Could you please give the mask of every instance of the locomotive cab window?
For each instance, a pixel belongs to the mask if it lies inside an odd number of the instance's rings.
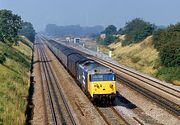
[[[116,74],[92,74],[94,75],[90,75],[90,81],[93,81],[91,82],[96,81],[115,81],[116,80],[115,75]]]

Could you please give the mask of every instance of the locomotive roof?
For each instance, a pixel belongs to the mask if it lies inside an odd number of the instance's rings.
[[[105,73],[112,73],[112,70],[107,67],[104,66],[92,60],[87,60],[89,61],[86,61],[79,65],[82,67],[83,67],[83,69],[92,74]]]
[[[78,53],[73,53],[71,54],[67,57],[76,62],[77,62],[81,63],[89,59],[85,57]]]

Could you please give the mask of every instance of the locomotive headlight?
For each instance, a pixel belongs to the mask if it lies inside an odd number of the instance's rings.
[[[113,88],[113,84],[110,84],[110,88]]]
[[[99,88],[99,85],[97,83],[97,88]]]

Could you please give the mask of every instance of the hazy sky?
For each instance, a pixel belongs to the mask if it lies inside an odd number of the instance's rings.
[[[154,23],[157,25],[167,25],[175,23],[180,22],[180,0],[0,0],[0,9],[10,9],[15,13],[21,16],[26,21],[30,21],[34,26],[37,31],[43,31],[47,23],[53,23],[59,25],[73,25],[79,24],[83,26],[101,25],[106,26],[110,24],[113,24],[119,28],[124,26],[126,22],[136,17],[140,17],[149,22]]]

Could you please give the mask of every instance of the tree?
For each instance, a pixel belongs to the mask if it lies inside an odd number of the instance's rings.
[[[148,23],[150,22],[145,22],[145,21],[139,18],[136,18],[131,21],[126,23],[126,24],[123,30],[123,33],[126,34],[126,42],[128,42],[128,44],[135,43],[136,43],[146,38],[147,36],[152,35],[152,34],[156,27],[155,26],[155,25]]]
[[[11,43],[9,44],[13,44],[15,41],[16,43],[16,41],[18,37],[18,31],[21,27],[22,22],[21,17],[15,14],[14,14],[9,10],[0,10],[0,39],[2,42],[6,42],[7,40]]]
[[[25,36],[32,42],[34,42],[35,38],[35,34],[36,34],[32,24],[29,22],[24,22],[22,23],[22,27],[19,31],[19,34]]]
[[[169,67],[175,66],[179,66],[180,62],[180,23],[178,23],[174,25],[171,25],[168,27],[164,29],[159,29],[153,33],[153,42],[154,46],[159,52],[160,57],[161,61],[162,64]]]
[[[120,28],[117,32],[118,34],[123,35],[124,33],[124,32],[123,28]]]
[[[105,28],[105,30],[101,33],[105,33],[107,35],[112,35],[117,33],[117,28],[113,25],[109,25],[109,26]]]
[[[107,35],[105,39],[101,42],[101,44],[106,45],[108,45],[114,42],[115,42],[116,38],[115,36],[111,35]]]

